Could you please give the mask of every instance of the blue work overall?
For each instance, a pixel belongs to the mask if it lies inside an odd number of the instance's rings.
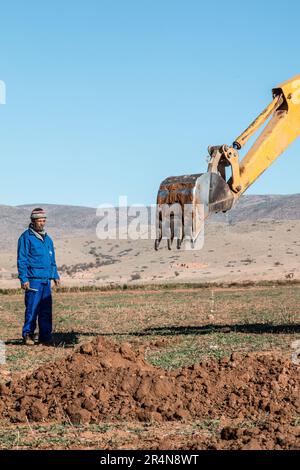
[[[37,289],[37,291],[25,290],[25,320],[22,332],[23,337],[27,334],[33,334],[36,328],[37,322],[38,320],[39,332],[39,342],[47,342],[51,340],[52,328],[52,304],[51,281],[43,281],[36,279],[30,279],[30,288]]]
[[[18,266],[19,278],[22,285],[29,281],[30,289],[25,291],[25,320],[22,332],[23,337],[27,334],[33,334],[36,328],[37,320],[39,327],[39,339],[42,343],[51,341],[52,325],[52,306],[51,279],[55,280],[59,279],[55,258],[55,252],[53,242],[49,235],[45,234],[43,238],[31,230],[27,229],[20,237],[18,241],[18,258],[17,262]]]

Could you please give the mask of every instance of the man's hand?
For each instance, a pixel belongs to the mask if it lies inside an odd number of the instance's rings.
[[[61,283],[60,279],[54,279],[55,286],[58,287],[59,287]]]
[[[27,282],[23,283],[21,286],[22,289],[26,290],[30,288],[30,284],[27,280]]]

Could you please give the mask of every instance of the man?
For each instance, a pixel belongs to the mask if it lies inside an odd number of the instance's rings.
[[[17,262],[19,277],[21,283],[21,287],[25,290],[25,319],[22,334],[24,344],[30,344],[41,343],[47,345],[52,345],[52,305],[51,280],[53,280],[56,286],[60,286],[60,278],[57,269],[53,242],[49,235],[45,232],[46,214],[42,208],[35,208],[31,214],[31,222],[27,230],[23,232],[18,241],[18,251]],[[37,319],[39,327],[39,335],[35,334],[36,325]]]

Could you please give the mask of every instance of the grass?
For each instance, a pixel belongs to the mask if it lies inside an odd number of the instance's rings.
[[[296,427],[300,426],[300,416],[296,416],[294,419],[294,422],[292,424]]]
[[[237,281],[229,282],[206,282],[202,283],[198,282],[188,283],[165,283],[147,284],[143,283],[137,284],[119,284],[113,283],[101,286],[80,286],[66,287],[64,286],[59,289],[59,293],[72,292],[96,292],[94,291],[106,292],[120,290],[144,290],[150,289],[159,291],[163,289],[171,290],[178,289],[201,289],[205,288],[209,289],[214,288],[225,288],[248,287],[266,287],[270,286],[272,287],[290,285],[300,285],[300,280],[296,279],[292,279],[290,280],[264,280],[256,281],[246,280],[241,282]],[[21,288],[15,289],[0,288],[0,295],[13,295],[23,292]]]
[[[212,419],[208,419],[203,421],[197,422],[194,423],[194,428],[197,429],[204,430],[214,434],[218,432],[219,430],[220,424],[220,420]]]
[[[22,425],[18,425],[14,426],[3,423],[0,429],[0,449],[33,448],[67,448],[74,445],[78,446],[82,439],[86,447],[93,447],[96,441],[102,438],[105,434],[118,429],[122,426],[108,423],[96,424],[92,424],[88,426],[64,424],[54,424],[42,425],[38,424]]]
[[[168,438],[172,440],[178,438],[187,440],[196,435],[202,434],[206,436],[215,435],[219,432],[220,424],[219,420],[208,420],[198,421],[189,424],[167,423],[160,423],[160,425],[148,423],[143,423],[123,422],[122,424],[104,423],[98,425],[94,424],[83,426],[82,425],[56,424],[51,423],[47,424],[15,425],[8,425],[1,422],[0,431],[0,450],[43,449],[137,449],[153,449],[153,444],[162,439]]]
[[[16,374],[25,375],[45,363],[64,357],[72,351],[75,345],[90,340],[99,335],[118,342],[129,341],[135,348],[144,347],[147,360],[153,364],[170,370],[196,363],[207,357],[220,358],[235,352],[245,353],[253,351],[279,351],[283,355],[290,356],[292,352],[291,343],[300,338],[300,284],[280,284],[221,287],[177,286],[148,288],[102,289],[84,289],[57,291],[53,293],[54,333],[56,347],[24,346],[20,343],[21,329],[24,316],[24,302],[23,293],[18,291],[0,296],[0,309],[1,339],[6,341],[7,364],[0,365],[0,382],[5,382]],[[149,423],[104,423],[81,426],[49,423],[25,425],[9,424],[3,421],[0,426],[0,449],[121,449],[150,448],[162,439],[188,439],[196,433],[214,437],[219,431],[221,422],[217,419],[188,423],[161,423],[157,426]],[[295,417],[295,426],[299,425],[299,417]],[[250,421],[242,426],[251,427]]]
[[[147,360],[154,365],[160,367],[170,370],[200,362],[204,357],[212,357],[218,359],[230,356],[231,353],[236,352],[246,353],[250,351],[264,351],[278,349],[287,353],[290,351],[290,343],[287,344],[281,336],[269,335],[246,334],[230,332],[225,334],[221,333],[212,333],[207,337],[197,337],[189,335],[178,343],[163,350],[155,351],[148,349],[146,356]]]
[[[0,296],[1,340],[6,340],[7,364],[0,367],[0,381],[2,371],[25,373],[46,362],[67,355],[76,344],[90,340],[96,335],[102,335],[119,342],[128,341],[137,346],[145,345],[147,359],[156,365],[170,369],[194,363],[206,356],[219,358],[234,352],[262,351],[278,349],[289,355],[291,351],[290,344],[299,337],[300,330],[299,321],[300,285],[287,283],[280,285],[221,288],[199,288],[182,286],[175,291],[173,287],[149,289],[101,290],[90,289],[70,291],[54,291],[54,327],[57,348],[46,348],[41,346],[25,347],[20,344],[20,335],[24,314],[24,302],[22,293]]]
[[[219,419],[209,419],[199,420],[189,423],[179,423],[174,422],[162,423],[146,423],[124,422],[122,424],[106,423],[83,425],[57,424],[52,423],[24,425],[8,425],[0,422],[0,450],[45,449],[92,449],[96,450],[103,449],[155,449],[158,442],[166,439],[173,442],[179,439],[182,443],[182,449],[186,449],[183,443],[187,443],[196,436],[202,436],[208,439],[218,436],[224,425],[224,421],[222,417]],[[242,429],[250,429],[262,427],[268,422],[268,415],[257,420],[246,420],[232,423],[232,426]],[[294,427],[299,425],[299,419],[295,417]]]
[[[151,428],[148,423],[141,424],[128,422],[120,424],[106,423],[85,425],[53,424],[43,425],[39,424],[23,425],[8,425],[5,423],[1,423],[0,430],[0,449],[12,449],[16,450],[25,449],[70,449],[75,448],[90,449],[113,448],[118,449],[124,440],[131,444],[136,442],[136,448],[140,439],[152,433]],[[120,432],[122,437],[120,440]],[[103,447],[105,443],[106,447]]]
[[[26,351],[22,350],[17,350],[15,353],[7,356],[7,361],[10,362],[16,362],[20,361],[21,362],[26,356]]]

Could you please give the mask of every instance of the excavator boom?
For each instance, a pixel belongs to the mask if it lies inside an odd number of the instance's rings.
[[[180,248],[183,241],[189,241],[193,245],[203,226],[203,222],[210,214],[220,212],[227,212],[247,189],[286,149],[300,134],[300,75],[299,75],[273,89],[273,100],[266,108],[239,137],[235,139],[232,145],[211,146],[208,148],[209,156],[208,168],[206,173],[166,178],[160,185],[157,197],[157,236],[155,244],[157,250],[162,239],[167,239],[169,250],[175,238],[177,242],[177,247]],[[251,137],[270,117],[269,121],[253,145],[240,162],[239,151]],[[226,168],[230,170],[230,176],[226,175]],[[185,217],[188,211],[189,217]]]

